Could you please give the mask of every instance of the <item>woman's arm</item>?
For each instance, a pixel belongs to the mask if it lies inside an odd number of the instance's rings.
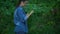
[[[33,12],[34,13],[33,9],[29,14],[24,15],[23,12],[23,10],[19,9],[18,10],[18,15],[20,19],[21,22],[25,22],[30,16],[30,14],[31,16]]]

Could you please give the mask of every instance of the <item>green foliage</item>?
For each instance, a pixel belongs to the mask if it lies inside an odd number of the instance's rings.
[[[26,12],[26,13],[31,11],[32,10],[36,11],[33,13],[35,14],[32,14],[28,20],[28,22],[29,34],[60,34],[60,24],[59,26],[60,22],[59,24],[60,20],[59,22],[60,18],[60,9],[59,11],[60,7],[60,0],[29,0],[29,2],[24,8]],[[13,18],[14,10],[18,2],[18,0],[0,0],[0,34],[14,34],[14,27]]]

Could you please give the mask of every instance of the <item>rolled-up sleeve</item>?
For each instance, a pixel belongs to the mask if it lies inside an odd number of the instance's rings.
[[[20,7],[18,10],[18,15],[19,17],[21,22],[25,22],[27,20],[27,16],[22,12],[24,12]]]

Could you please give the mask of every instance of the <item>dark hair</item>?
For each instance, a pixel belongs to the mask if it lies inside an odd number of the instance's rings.
[[[18,7],[21,2],[24,2],[28,0],[19,0],[17,5],[15,6]]]

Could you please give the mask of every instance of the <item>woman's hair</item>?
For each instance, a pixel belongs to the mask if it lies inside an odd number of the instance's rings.
[[[19,0],[17,5],[15,6],[18,7],[22,1],[23,2],[28,1],[26,0]]]

